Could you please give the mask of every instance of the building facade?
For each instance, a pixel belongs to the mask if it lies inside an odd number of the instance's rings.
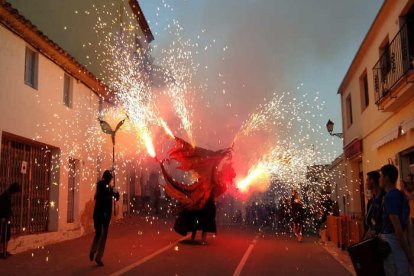
[[[99,79],[104,81],[108,78],[105,68],[108,65],[101,62],[107,58],[108,50],[106,43],[108,38],[107,34],[112,33],[115,37],[115,34],[122,35],[122,44],[128,47],[132,51],[147,50],[150,43],[154,38],[137,0],[121,0],[107,1],[103,0],[93,1],[76,0],[66,1],[44,0],[31,1],[21,0],[6,0],[21,14],[39,28],[41,31],[69,53]]]
[[[341,103],[344,139],[343,139],[345,162],[345,186],[350,190],[350,200],[346,203],[349,207],[348,213],[358,216],[365,214],[365,207],[368,197],[364,181],[367,172],[380,169],[384,164],[393,163],[400,169],[400,179],[404,179],[409,174],[413,172],[414,160],[414,59],[414,10],[413,1],[406,0],[398,1],[386,0],[381,8],[364,39],[353,60],[338,90],[341,98]]]
[[[92,229],[92,212],[96,181],[100,178],[103,170],[112,166],[112,147],[110,138],[101,133],[97,118],[103,106],[108,105],[108,87],[100,81],[73,56],[41,31],[10,4],[0,0],[0,140],[0,194],[14,181],[22,185],[22,192],[13,199],[12,232],[14,236],[9,246],[13,253],[48,243],[76,237]],[[125,196],[129,190],[130,182],[143,177],[143,172],[134,161],[134,156],[127,156],[139,151],[129,146],[124,148],[117,158],[117,187]],[[131,137],[121,132],[118,143],[131,146]],[[122,210],[128,202],[128,198],[124,198],[118,206],[117,216],[122,216]]]
[[[331,199],[336,202],[337,202],[340,215],[348,215],[349,208],[349,204],[351,199],[350,189],[346,185],[348,184],[345,180],[345,159],[343,154],[341,154],[328,166],[327,171],[327,176],[329,183],[331,187]]]

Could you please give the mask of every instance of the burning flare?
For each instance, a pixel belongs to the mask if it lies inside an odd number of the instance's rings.
[[[161,117],[160,120],[159,119],[161,125],[163,128],[165,132],[170,138],[174,139],[175,137],[175,136],[164,120]]]
[[[155,151],[150,134],[148,131],[144,131],[146,132],[142,133],[142,137],[145,143],[146,148],[148,153],[151,157],[155,158],[156,154]]]
[[[262,191],[262,190],[266,190],[269,184],[270,176],[268,170],[266,170],[260,163],[256,166],[251,168],[249,171],[248,175],[244,178],[240,180],[237,181],[237,188],[242,192],[246,192],[250,190],[251,189]]]

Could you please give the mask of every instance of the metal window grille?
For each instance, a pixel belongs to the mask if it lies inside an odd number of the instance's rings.
[[[12,207],[11,230],[12,234],[28,234],[48,231],[49,200],[50,186],[51,151],[46,147],[10,138],[3,133],[1,148],[0,173],[0,192],[3,192],[12,182],[18,182],[21,186],[22,192],[14,195],[12,201]],[[27,161],[27,166],[26,173],[22,174],[22,161]]]
[[[377,105],[391,94],[391,91],[394,87],[407,73],[409,71],[413,69],[414,59],[414,26],[411,24],[405,23],[390,43],[385,46],[379,59],[373,68],[373,72],[375,96],[375,101]]]

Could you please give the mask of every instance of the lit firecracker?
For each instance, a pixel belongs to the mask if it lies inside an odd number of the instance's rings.
[[[252,186],[252,185],[259,190],[263,190],[267,188],[267,184],[269,181],[269,172],[265,169],[259,165],[249,170],[248,175],[244,178],[240,180],[237,181],[237,188],[242,192],[247,192]],[[258,182],[260,186],[258,186]]]
[[[143,140],[144,138],[146,148],[149,155],[154,158],[155,156],[156,158],[156,153],[153,145],[152,140],[148,131],[144,131],[143,135],[142,133]]]
[[[165,132],[170,138],[174,139],[175,137],[173,133],[166,123],[161,117],[160,119],[160,123],[163,128]]]

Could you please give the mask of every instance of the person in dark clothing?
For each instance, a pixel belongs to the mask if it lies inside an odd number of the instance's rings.
[[[294,191],[291,201],[292,223],[293,221],[293,231],[299,242],[303,241],[302,240],[303,233],[304,215],[304,209],[303,204],[299,197],[298,191]]]
[[[217,233],[216,226],[216,220],[215,222],[216,214],[216,207],[213,193],[211,193],[210,197],[202,209],[198,210],[193,210],[183,209],[179,214],[175,222],[174,226],[174,230],[178,233],[182,235],[186,235],[188,231],[192,233],[191,240],[194,241],[196,236],[197,231],[202,230],[202,238],[201,243],[206,246],[207,242],[207,232],[213,233]]]
[[[326,223],[327,219],[327,218],[333,211],[334,201],[331,199],[329,194],[324,194],[322,197],[320,212],[321,217],[319,221],[319,227],[320,229],[322,225]]]
[[[102,258],[104,251],[110,222],[112,213],[113,200],[118,201],[120,196],[119,193],[114,191],[114,187],[110,186],[110,183],[113,177],[111,171],[106,170],[103,175],[102,179],[97,184],[95,198],[95,206],[93,216],[94,222],[95,234],[91,248],[89,257],[91,261],[95,260],[98,266],[103,266]]]
[[[392,252],[384,259],[384,270],[386,275],[410,275],[410,267],[413,268],[414,261],[414,257],[409,246],[406,235],[406,230],[408,225],[409,215],[409,207],[408,202],[404,194],[396,188],[396,184],[398,177],[398,169],[393,165],[389,164],[381,167],[380,186],[386,193],[383,199],[383,214],[382,212],[383,225],[380,233],[380,238],[386,242],[387,242]]]
[[[12,214],[12,195],[21,191],[20,185],[15,182],[9,186],[7,190],[0,195],[0,235],[1,233],[0,241],[2,245],[2,258],[6,258],[12,255],[7,251],[8,240],[9,241],[11,237],[10,225]]]
[[[207,233],[209,232],[216,233],[216,211],[215,198],[217,194],[215,180],[211,180],[213,188],[209,191],[200,190],[204,193],[202,199],[207,198],[206,202],[200,208],[197,204],[195,207],[191,208],[181,205],[182,209],[178,215],[174,225],[174,230],[179,234],[185,236],[188,232],[192,232],[191,241],[194,241],[198,230],[202,230],[202,237],[201,244],[207,245]],[[160,162],[161,168],[166,182],[171,183],[180,189],[185,186],[188,190],[188,194],[200,192],[193,188],[203,184],[203,180],[199,180],[191,185],[185,185],[174,180],[171,175],[168,174],[162,162]]]
[[[326,241],[322,237],[325,237],[327,228],[327,219],[329,215],[333,214],[333,209],[335,202],[330,198],[330,194],[328,193],[324,193],[321,198],[321,201],[320,205],[318,209],[318,217],[316,221],[317,225],[319,229],[319,237],[321,237],[321,241],[322,242]]]
[[[372,171],[367,174],[366,184],[367,182],[367,189],[371,191],[372,196],[370,200],[368,201],[367,206],[367,212],[365,220],[365,225],[366,229],[365,238],[370,238],[380,233],[383,224],[382,221],[382,204],[385,193],[380,187],[379,184],[380,173],[377,171]]]

